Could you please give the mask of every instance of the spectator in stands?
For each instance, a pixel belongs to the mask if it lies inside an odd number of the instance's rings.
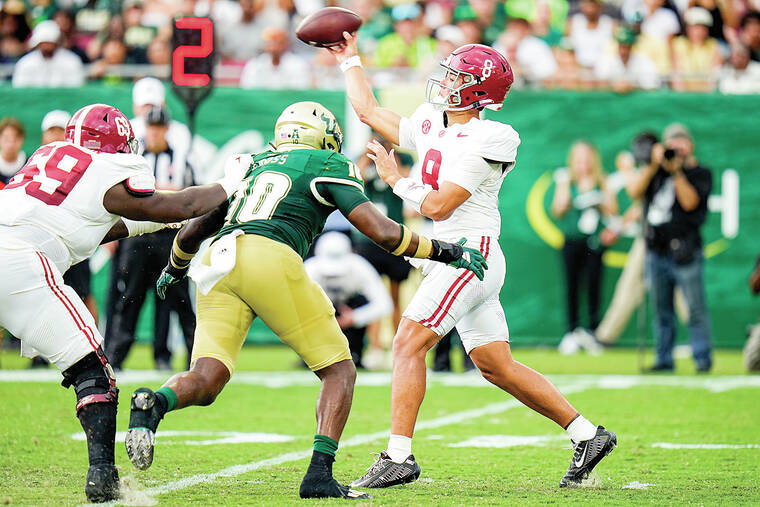
[[[84,84],[85,78],[82,62],[77,55],[66,49],[59,47],[60,30],[56,22],[51,20],[41,21],[35,28],[29,42],[29,46],[35,49],[23,57],[17,62],[13,72],[12,83],[14,87],[76,87]]]
[[[374,58],[374,64],[379,67],[417,67],[425,62],[435,58],[435,41],[428,36],[421,34],[422,10],[417,3],[396,5],[391,12],[393,22],[394,32],[385,36],[378,42]]]
[[[468,3],[463,3],[456,7],[454,11],[454,23],[463,32],[465,44],[478,44],[482,42],[483,36],[483,28],[477,15]]]
[[[123,295],[115,305],[112,326],[107,332],[105,350],[113,367],[120,370],[134,341],[137,322],[147,292],[154,290],[155,284],[169,256],[176,231],[169,229],[152,234],[128,238],[122,241],[121,252],[118,259],[118,271],[124,284]],[[163,106],[152,106],[145,115],[146,131],[141,143],[145,148],[143,155],[154,172],[157,189],[178,190],[194,184],[193,170],[185,160],[180,160],[168,141],[169,113]],[[186,279],[168,289],[165,300],[156,302],[154,318],[154,359],[157,370],[171,370],[171,353],[167,345],[170,312],[174,311],[178,315],[188,353],[192,350],[193,338],[196,321],[190,298],[188,281]]]
[[[750,61],[750,50],[740,42],[731,47],[731,55],[729,61],[721,71],[719,81],[719,89],[721,93],[728,94],[755,94],[760,93],[760,62]]]
[[[568,19],[566,33],[578,64],[588,69],[593,68],[598,62],[605,48],[613,37],[615,22],[612,18],[602,13],[602,0],[580,0],[580,11]]]
[[[536,15],[530,23],[532,28],[533,35],[539,38],[552,47],[559,45],[563,35],[563,31],[556,29],[551,22],[551,8],[548,2],[541,1],[536,4]]]
[[[509,18],[520,18],[525,19],[531,23],[535,21],[544,14],[538,14],[548,8],[551,27],[559,33],[564,33],[566,26],[566,21],[569,9],[569,4],[568,0],[506,0],[504,4],[505,12]]]
[[[25,16],[25,5],[19,0],[11,0],[3,3],[0,13],[0,63],[13,63],[23,56],[26,51],[26,47],[25,43],[31,31]]]
[[[604,228],[604,217],[618,214],[618,206],[615,194],[608,187],[598,151],[588,141],[577,141],[570,148],[566,167],[555,171],[556,186],[551,207],[552,214],[557,220],[565,238],[562,253],[566,282],[566,295],[568,327],[559,347],[560,353],[576,353],[581,346],[592,353],[597,353],[602,350],[593,334],[600,322],[600,296],[602,277],[602,255],[606,246],[600,236]],[[581,326],[579,314],[581,287],[586,276],[588,314],[587,328]]]
[[[638,49],[650,57],[657,66],[661,75],[668,75],[672,70],[671,46],[672,38],[681,31],[680,21],[676,12],[663,6],[665,0],[644,0],[644,8],[640,13],[643,20],[640,26],[640,37],[638,41]]]
[[[286,89],[301,88],[309,84],[310,71],[308,62],[302,57],[290,51],[287,31],[280,28],[268,27],[262,31],[262,39],[264,43],[264,53],[250,60],[243,69],[240,81],[240,88],[253,88]]]
[[[101,49],[101,58],[94,62],[91,71],[91,77],[95,79],[101,79],[108,84],[116,84],[123,81],[118,72],[114,72],[113,67],[123,65],[126,61],[128,50],[122,39],[113,38],[105,41]]]
[[[77,45],[77,39],[78,37],[76,23],[73,12],[65,10],[57,10],[53,16],[53,20],[58,24],[61,34],[60,47],[64,48],[73,52],[85,63],[89,62],[85,51]]]
[[[626,27],[620,25],[615,32],[615,44],[604,53],[594,67],[594,74],[597,79],[603,80],[601,86],[606,87],[608,86],[619,93],[623,93],[638,89],[644,89],[649,90],[658,88],[661,84],[656,66],[649,57],[633,49],[636,41],[636,36],[633,31]]]
[[[315,255],[304,262],[304,266],[309,276],[320,285],[336,309],[336,318],[343,332],[347,337],[352,358],[357,368],[364,368],[362,361],[365,335],[368,326],[389,315],[393,309],[391,299],[377,271],[362,257],[351,252],[351,243],[347,236],[339,232],[327,232],[320,237],[315,246]]]
[[[10,178],[19,170],[23,167],[26,162],[26,155],[22,150],[25,138],[25,130],[22,123],[16,117],[7,117],[0,121],[0,183],[7,184]]]
[[[219,33],[221,40],[221,58],[239,61],[247,61],[259,55],[262,43],[261,38],[262,32],[265,27],[257,18],[257,14],[264,6],[263,2],[255,0],[240,0],[241,14],[240,19]]]
[[[357,0],[351,5],[355,12],[361,17],[363,22],[358,31],[358,48],[364,59],[369,62],[374,54],[378,41],[383,37],[393,32],[393,21],[390,14],[390,9],[384,8],[382,0]]]
[[[152,2],[147,5],[161,5],[169,11],[163,13],[159,11],[146,12],[145,7],[142,0],[126,0],[123,4],[122,17],[124,21],[124,35],[114,34],[105,40],[117,39],[122,41],[126,48],[125,61],[129,63],[142,64],[147,62],[147,49],[150,43],[155,38],[158,27],[170,25],[171,17],[164,15],[176,8],[169,2]]]
[[[41,146],[53,142],[65,140],[65,127],[70,118],[70,114],[68,112],[61,110],[52,110],[45,114],[41,123]]]
[[[672,83],[673,89],[677,91],[710,91],[714,89],[718,71],[722,63],[717,40],[709,36],[709,29],[713,21],[710,12],[700,7],[691,7],[685,12],[684,19],[686,23],[686,36],[676,37],[673,42],[673,63],[674,75]]]
[[[514,18],[509,21],[506,31],[502,35],[494,48],[502,52],[516,69],[516,74],[529,82],[540,82],[551,77],[557,72],[558,66],[550,47],[545,42],[531,34],[531,25],[524,18]]]
[[[754,11],[750,11],[742,17],[741,24],[740,41],[750,50],[750,58],[754,61],[760,61],[760,12]]]
[[[170,65],[172,62],[171,48],[168,41],[161,37],[155,37],[150,43],[147,49],[147,59],[149,64],[154,65]]]
[[[736,41],[736,30],[738,27],[738,19],[734,0],[690,0],[688,5],[692,7],[701,7],[705,9],[710,13],[712,20],[709,33],[710,37],[717,39],[723,45],[730,41]]]
[[[680,124],[670,124],[663,133],[664,145],[656,144],[652,151],[651,162],[637,174],[636,180],[628,187],[633,198],[644,197],[644,234],[647,246],[645,276],[654,310],[654,322],[656,345],[656,360],[650,371],[674,371],[673,355],[676,333],[676,322],[673,306],[674,287],[680,287],[687,303],[689,314],[687,326],[692,345],[692,352],[698,372],[708,372],[712,366],[712,350],[710,322],[704,283],[704,263],[700,228],[707,216],[707,201],[712,189],[712,175],[709,169],[701,165],[694,155],[694,141],[687,128]]]
[[[494,44],[505,27],[507,19],[502,0],[469,0],[468,3],[475,14],[480,25],[481,37],[483,43],[487,45]]]

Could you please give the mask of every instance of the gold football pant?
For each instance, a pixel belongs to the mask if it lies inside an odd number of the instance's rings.
[[[234,268],[205,295],[197,292],[197,324],[191,361],[204,357],[214,358],[226,365],[232,375],[241,348],[254,318],[258,316],[275,334],[301,357],[312,371],[317,371],[337,362],[351,358],[347,340],[336,321],[332,304],[319,286],[309,278],[299,255],[287,245],[262,236],[245,234],[236,238],[236,262]],[[210,248],[203,257],[203,263],[209,265]]]

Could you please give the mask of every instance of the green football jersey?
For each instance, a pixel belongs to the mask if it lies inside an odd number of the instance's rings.
[[[255,156],[244,180],[245,184],[231,197],[225,224],[218,234],[217,239],[235,229],[242,229],[245,233],[260,235],[287,244],[302,257],[306,255],[314,239],[322,230],[328,215],[337,208],[346,215],[357,205],[368,200],[363,192],[363,181],[356,165],[341,154],[328,150],[299,149],[288,151],[265,151]]]

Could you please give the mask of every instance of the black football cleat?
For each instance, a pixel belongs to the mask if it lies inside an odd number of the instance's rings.
[[[85,491],[88,501],[95,503],[100,503],[115,500],[119,498],[119,477],[118,472],[115,466],[111,464],[103,464],[99,465],[94,465],[89,467],[86,480]]]
[[[140,388],[132,394],[129,427],[125,440],[127,453],[133,465],[140,470],[147,470],[152,464],[154,452],[155,433],[162,416],[157,408],[156,395],[149,388]]]
[[[354,500],[355,499],[371,499],[371,496],[362,492],[354,490],[347,486],[339,484],[332,476],[324,474],[306,474],[300,486],[299,494],[301,498],[341,498]]]
[[[375,488],[381,488],[413,482],[419,478],[421,470],[413,455],[409,455],[402,463],[397,463],[391,460],[387,453],[383,450],[378,458],[368,469],[366,474],[360,478],[350,483],[350,486],[356,487]]]
[[[590,473],[594,468],[602,459],[613,451],[617,445],[617,439],[615,434],[607,430],[602,426],[598,426],[596,434],[592,439],[574,443],[574,451],[570,466],[564,477],[560,480],[560,487],[564,487],[578,485],[589,476]]]

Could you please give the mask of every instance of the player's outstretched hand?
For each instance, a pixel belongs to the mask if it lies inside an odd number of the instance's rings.
[[[450,265],[459,268],[471,270],[480,281],[484,279],[485,270],[488,269],[485,258],[479,250],[464,246],[467,240],[463,238],[456,243],[462,246],[463,250],[462,257],[457,260],[450,263]]]
[[[377,172],[379,177],[392,188],[401,176],[399,172],[394,150],[392,148],[389,153],[377,139],[372,139],[367,145],[367,157],[371,159],[375,164]]]
[[[353,35],[348,32],[343,32],[345,43],[333,46],[327,48],[335,57],[339,64],[354,56],[358,55],[357,43],[356,42],[357,38],[356,34]]]
[[[169,263],[162,271],[156,283],[156,291],[158,296],[161,300],[165,299],[168,288],[179,283],[186,275],[188,269],[181,270],[176,268]]]

